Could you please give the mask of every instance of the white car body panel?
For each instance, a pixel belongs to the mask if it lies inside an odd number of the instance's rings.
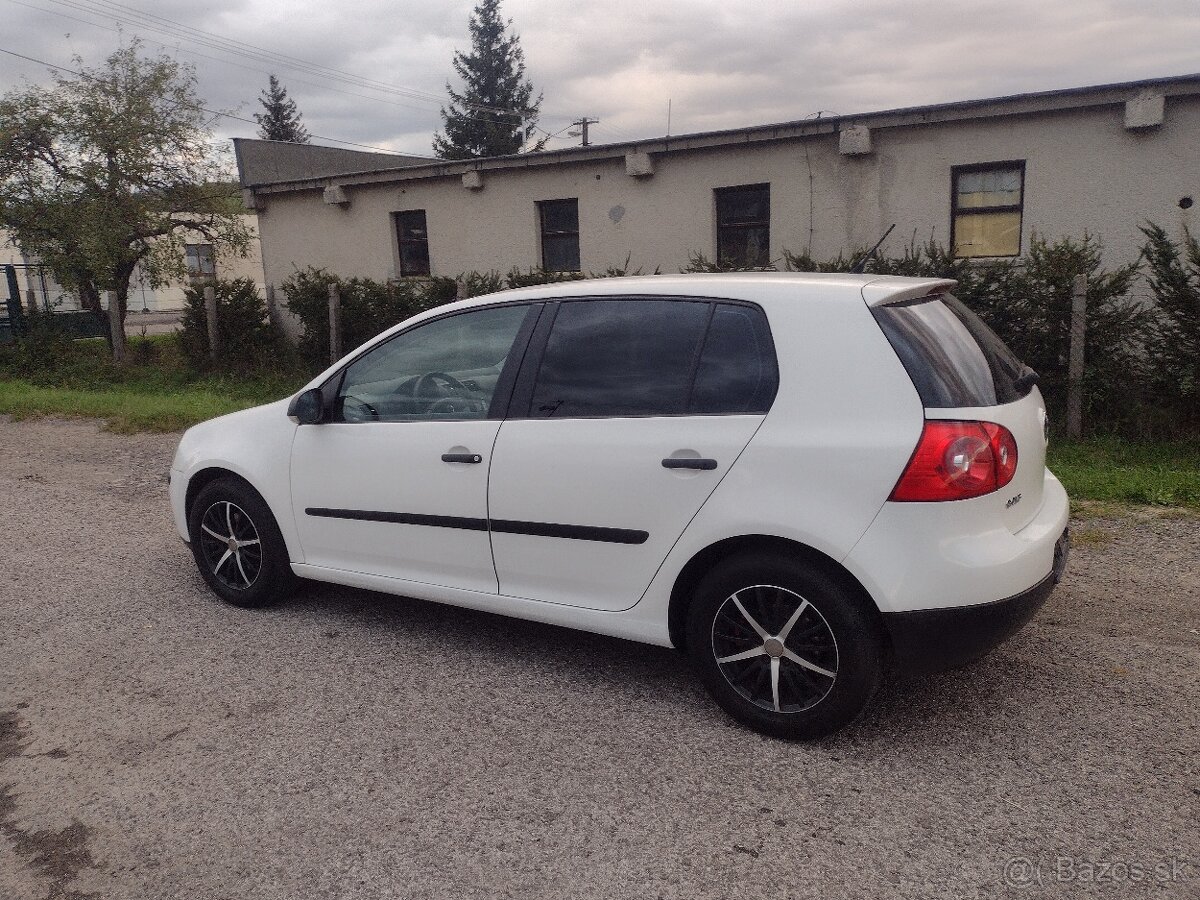
[[[1069,512],[1065,491],[1045,468],[1038,392],[1008,407],[925,411],[911,379],[872,316],[868,305],[947,288],[952,282],[847,275],[660,276],[554,284],[463,301],[426,312],[376,337],[353,356],[426,319],[479,305],[586,296],[656,295],[741,300],[760,304],[769,321],[779,363],[780,391],[767,416],[692,418],[437,422],[437,438],[417,438],[393,456],[384,443],[354,452],[346,442],[359,435],[368,446],[374,434],[408,435],[411,423],[298,426],[286,417],[287,400],[205,423],[186,432],[172,467],[171,500],[177,529],[188,539],[184,506],[189,481],[206,468],[228,469],[254,485],[276,515],[297,575],[447,603],[663,645],[670,644],[667,622],[671,591],[680,572],[697,553],[724,539],[766,534],[802,543],[846,567],[885,613],[988,603],[1025,591],[1046,577]],[[1011,428],[1021,449],[1017,474],[1009,488],[969,501],[900,504],[886,500],[911,456],[927,417],[994,421]],[[409,512],[642,529],[663,539],[649,546],[622,545],[494,532],[453,533],[443,528],[398,524],[338,523],[300,521],[307,506],[359,507]],[[678,450],[720,460],[716,472],[670,472],[659,461]],[[456,446],[484,455],[485,465],[460,467],[441,463],[438,455]],[[396,481],[400,468],[420,468],[429,456],[438,475]],[[500,577],[478,561],[489,545]],[[343,361],[312,380],[313,388],[341,369]],[[467,565],[447,559],[469,544]],[[576,435],[564,438],[556,426],[575,426]],[[478,513],[482,478],[486,483],[483,514]]]
[[[305,564],[346,569],[495,594],[498,584],[487,530],[375,521],[311,514],[309,510],[381,510],[411,515],[451,517],[486,522],[488,515],[488,464],[500,422],[488,420],[333,423],[299,428],[292,448],[291,487],[293,510]],[[440,457],[447,453],[467,453],[482,456],[481,464],[446,463]]]
[[[617,528],[648,535],[641,543],[616,543],[494,531],[491,539],[501,593],[509,596],[544,598],[574,606],[605,610],[625,610],[637,603],[672,546],[723,478],[737,467],[733,465],[763,420],[762,415],[584,419],[530,419],[505,422],[496,441],[491,474],[490,511],[492,519]],[[716,470],[666,469],[661,460],[670,457],[710,458],[717,462]]]

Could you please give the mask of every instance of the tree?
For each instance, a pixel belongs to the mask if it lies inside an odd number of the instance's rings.
[[[103,66],[93,69],[67,74],[52,69],[53,87],[25,86],[0,98],[0,223],[10,230],[21,249],[47,266],[61,285],[78,294],[83,305],[104,321],[100,294],[114,290],[123,322],[131,277],[138,267],[153,286],[186,275],[182,240],[189,233],[199,233],[219,252],[246,253],[250,239],[233,198],[228,165],[213,148],[211,127],[217,116],[204,109],[197,95],[194,69],[165,56],[141,57],[141,43],[135,40],[110,55]]]
[[[1173,424],[1181,432],[1195,434],[1200,425],[1200,243],[1185,225],[1181,243],[1171,239],[1163,228],[1153,223],[1148,223],[1140,229],[1147,239],[1141,254],[1149,267],[1148,282],[1156,300],[1147,348],[1152,390],[1159,403],[1169,409],[1175,420]]]
[[[537,124],[542,95],[533,100],[533,84],[525,78],[524,56],[517,34],[507,34],[512,20],[505,23],[499,16],[499,0],[480,0],[470,19],[471,53],[455,52],[453,67],[465,85],[461,94],[446,83],[451,105],[441,108],[444,133],[435,135],[433,147],[437,156],[448,159],[468,159],[519,153],[526,139],[531,137]],[[534,149],[542,149],[546,143],[543,139]]]
[[[267,112],[254,114],[254,118],[260,127],[258,132],[263,139],[299,143],[309,143],[310,136],[302,122],[302,117],[297,108],[295,101],[289,98],[286,90],[279,82],[275,74],[270,74],[269,79],[269,87],[262,92],[259,102]]]

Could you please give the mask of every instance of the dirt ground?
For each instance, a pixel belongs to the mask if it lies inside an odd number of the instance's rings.
[[[1028,628],[985,660],[966,670],[889,686],[863,720],[835,738],[807,746],[764,739],[724,719],[675,652],[467,611],[328,586],[308,585],[290,602],[266,611],[243,611],[220,604],[207,592],[169,521],[164,478],[176,437],[111,435],[89,422],[0,422],[0,898],[281,898],[589,897],[954,898],[1017,896],[1200,897],[1200,520],[1161,514],[1079,521],[1067,579]]]

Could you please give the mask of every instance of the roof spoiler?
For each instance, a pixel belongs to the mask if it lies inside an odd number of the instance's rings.
[[[894,304],[927,296],[945,293],[953,290],[959,282],[951,279],[900,279],[886,278],[869,282],[862,287],[862,295],[868,306],[872,307]]]

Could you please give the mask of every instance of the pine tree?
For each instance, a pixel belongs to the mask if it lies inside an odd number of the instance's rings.
[[[275,75],[271,74],[269,78],[269,88],[263,91],[259,101],[266,111],[265,114],[254,114],[254,118],[259,126],[259,133],[262,139],[298,143],[308,143],[311,138],[302,123],[302,119],[295,102],[288,97],[286,88],[282,87]]]
[[[437,156],[449,159],[467,159],[519,153],[523,144],[535,131],[542,94],[533,99],[533,84],[525,78],[524,57],[517,34],[507,34],[512,21],[504,22],[499,15],[499,0],[480,0],[473,12],[469,25],[472,44],[471,53],[455,52],[453,67],[465,85],[462,94],[446,84],[451,103],[441,110],[444,132],[435,135],[433,147]],[[533,149],[543,149],[543,140]]]

